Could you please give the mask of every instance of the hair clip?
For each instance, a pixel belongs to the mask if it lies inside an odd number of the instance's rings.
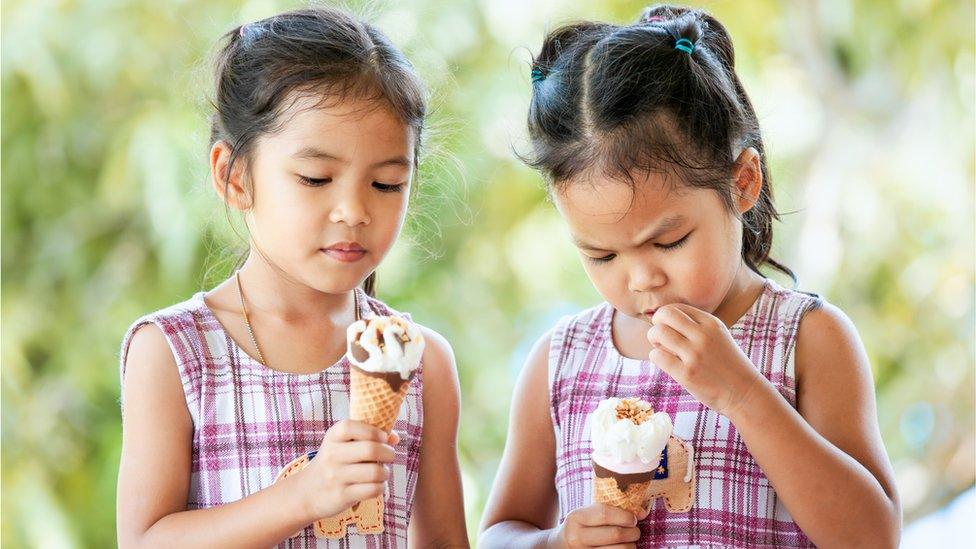
[[[248,24],[245,24],[240,27],[239,32],[239,37],[244,38],[247,31]]]
[[[695,48],[695,44],[689,39],[685,38],[681,38],[676,41],[674,48],[678,50],[682,51],[688,54],[692,54]]]
[[[644,22],[649,23],[653,23],[666,21],[666,18],[662,16],[652,16],[645,19],[644,18]]]
[[[538,67],[534,67],[531,71],[531,79],[533,83],[535,83],[544,80],[546,76],[542,70]]]

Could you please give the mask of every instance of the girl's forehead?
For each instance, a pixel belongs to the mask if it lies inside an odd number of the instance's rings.
[[[643,220],[661,218],[692,209],[700,200],[700,189],[687,188],[661,175],[650,174],[645,176],[633,179],[633,183],[607,178],[593,178],[568,183],[554,191],[554,202],[561,213],[570,220],[577,220],[585,224],[620,224],[634,219]]]
[[[292,155],[297,154],[311,145],[332,150],[356,147],[359,153],[375,153],[384,155],[397,154],[412,156],[414,138],[409,127],[382,101],[351,97],[338,100],[330,100],[308,95],[299,97],[292,101],[280,115],[282,124],[279,131],[267,138]],[[363,149],[367,141],[369,146]]]

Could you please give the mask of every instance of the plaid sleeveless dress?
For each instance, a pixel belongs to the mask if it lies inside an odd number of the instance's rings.
[[[556,485],[561,523],[571,511],[593,503],[591,453],[588,417],[600,401],[610,397],[638,397],[651,403],[655,410],[670,414],[674,427],[674,435],[692,444],[697,481],[690,512],[668,513],[662,497],[656,500],[648,517],[639,523],[642,534],[637,547],[764,547],[777,546],[806,547],[813,546],[790,516],[730,421],[700,403],[674,380],[647,360],[637,360],[621,356],[611,338],[612,307],[606,303],[570,317],[563,317],[553,331],[549,357],[549,381],[552,419],[556,440]],[[787,289],[767,279],[761,294],[749,310],[729,329],[734,339],[760,371],[792,406],[796,407],[794,351],[801,316],[822,304],[819,297]]]
[[[246,353],[234,342],[204,301],[202,291],[186,301],[140,318],[130,327],[122,343],[120,375],[124,376],[125,358],[132,337],[138,328],[151,322],[163,331],[176,360],[193,426],[191,478],[187,509],[209,508],[236,501],[271,485],[280,469],[297,456],[318,449],[326,431],[336,422],[349,417],[349,361],[345,358],[315,374],[282,373],[267,368]],[[362,548],[406,547],[411,506],[418,475],[423,415],[423,369],[422,364],[412,381],[394,427],[401,435],[388,482],[383,534],[357,535],[355,525],[349,525],[349,534],[341,540],[316,539],[310,524],[296,537],[283,541],[278,547],[288,548],[311,547]],[[358,289],[362,316],[400,314]]]

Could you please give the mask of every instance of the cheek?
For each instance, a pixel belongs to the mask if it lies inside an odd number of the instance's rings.
[[[624,296],[629,293],[625,282],[625,274],[615,267],[613,262],[603,265],[595,264],[583,258],[582,260],[585,272],[593,285],[602,296],[612,303],[620,300],[620,296]]]
[[[693,253],[688,254],[683,263],[683,280],[680,284],[685,288],[684,296],[690,303],[700,308],[717,307],[721,302],[739,263],[739,249],[732,241],[738,238],[723,232],[710,238],[701,238]]]
[[[271,193],[266,192],[258,197],[255,212],[256,217],[260,218],[264,229],[283,238],[300,241],[315,236],[315,228],[326,218],[327,214],[323,209],[322,205],[311,199],[308,193],[303,193],[304,188],[295,183],[284,180],[279,182],[277,192]]]
[[[391,245],[401,230],[406,217],[409,198],[405,193],[394,197],[383,196],[371,207],[371,223],[375,237],[386,245]]]

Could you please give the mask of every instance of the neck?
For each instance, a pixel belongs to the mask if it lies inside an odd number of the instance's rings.
[[[270,316],[286,322],[318,321],[345,317],[354,306],[355,299],[352,291],[337,293],[322,292],[293,278],[269,262],[252,248],[239,273],[245,301],[249,312],[254,311],[263,316]]]
[[[739,265],[736,274],[731,283],[722,302],[712,314],[721,320],[727,326],[731,326],[748,311],[758,297],[762,290],[765,279],[746,265],[743,260]]]

